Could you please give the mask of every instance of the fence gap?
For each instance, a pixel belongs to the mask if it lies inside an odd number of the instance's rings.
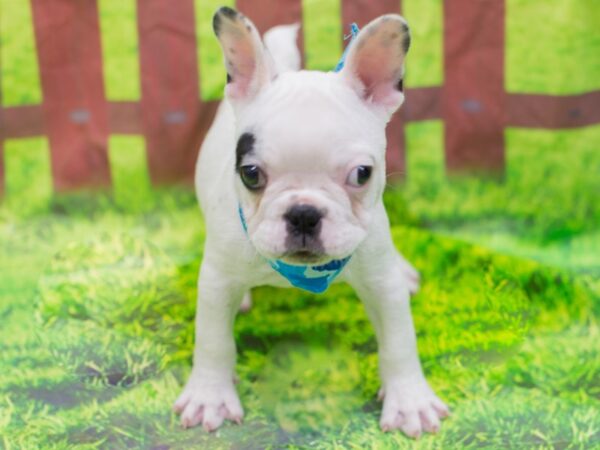
[[[202,100],[205,101],[218,100],[222,98],[224,88],[226,81],[226,73],[221,50],[219,43],[214,33],[212,25],[212,18],[217,9],[222,6],[234,6],[234,0],[195,0],[195,19],[197,46],[197,55],[200,74],[199,87]]]
[[[103,57],[103,70],[105,91],[107,100],[112,101],[140,101],[140,81],[139,50],[136,20],[136,0],[120,0],[116,2],[112,0],[98,0],[100,26]]]
[[[37,213],[46,212],[49,208],[52,197],[52,180],[48,140],[44,137],[35,137],[37,138],[7,139],[4,143],[4,157],[6,173],[6,191],[5,204],[11,211],[20,216],[26,216]]]
[[[413,47],[409,52],[407,59],[404,87],[408,89],[431,87],[440,87],[443,83],[443,6],[441,0],[402,0],[402,15],[407,19],[410,29]]]
[[[302,4],[303,8],[303,16],[306,68],[312,70],[317,70],[328,71],[333,69],[337,64],[343,51],[343,45],[339,37],[342,33],[340,19],[340,0],[304,0]]]
[[[116,203],[128,212],[142,211],[151,205],[153,192],[151,187],[147,164],[147,156],[143,136],[112,135],[109,140],[109,155],[113,186],[113,194]]]
[[[4,107],[37,104],[42,101],[42,94],[40,84],[33,27],[31,7],[29,1],[0,0],[0,90],[3,94],[0,98],[0,107]]]

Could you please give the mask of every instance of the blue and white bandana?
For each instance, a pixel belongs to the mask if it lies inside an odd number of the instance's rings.
[[[341,272],[352,256],[346,258],[334,260],[322,265],[309,266],[305,265],[292,265],[279,260],[266,259],[269,265],[276,271],[290,282],[293,286],[315,293],[321,293],[327,290],[328,287]],[[245,233],[248,236],[247,226],[241,205],[238,205],[238,211],[241,223]]]

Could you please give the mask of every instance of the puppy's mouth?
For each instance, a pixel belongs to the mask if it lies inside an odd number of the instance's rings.
[[[286,238],[286,250],[282,259],[291,264],[314,264],[323,263],[327,256],[323,245],[318,236],[305,233],[289,232]]]
[[[327,261],[326,255],[321,252],[315,252],[310,250],[304,249],[289,251],[284,254],[282,258],[283,261],[293,264],[316,264],[323,263]]]

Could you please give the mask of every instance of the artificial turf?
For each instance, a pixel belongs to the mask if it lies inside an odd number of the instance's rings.
[[[327,448],[414,448],[415,444],[398,434],[382,434],[378,428],[376,345],[361,305],[348,287],[336,286],[323,297],[296,291],[262,288],[255,291],[255,307],[237,320],[239,390],[248,415],[242,427],[228,425],[210,436],[200,429],[182,431],[170,408],[188,373],[192,348],[195,284],[204,233],[202,221],[191,192],[183,189],[155,190],[137,191],[136,212],[127,211],[121,196],[79,194],[54,198],[45,212],[32,213],[7,204],[2,210],[0,236],[0,297],[2,372],[0,376],[0,430],[5,448],[157,448],[302,447]],[[423,437],[416,448],[556,448],[593,448],[600,441],[600,358],[598,318],[600,311],[600,277],[595,196],[600,158],[596,149],[600,127],[577,131],[547,133],[568,143],[575,164],[563,164],[553,183],[539,183],[555,169],[558,160],[530,150],[525,132],[517,132],[508,149],[516,172],[531,157],[538,165],[503,183],[472,178],[419,182],[416,173],[433,173],[427,158],[413,157],[414,180],[385,194],[397,245],[423,274],[423,286],[412,301],[421,357],[431,383],[455,411],[438,436]],[[450,233],[475,241],[502,235],[536,250],[533,255],[512,244],[499,253],[449,237]],[[435,149],[435,124],[419,124],[408,131],[411,147]],[[575,246],[571,243],[588,237],[589,245]],[[540,258],[542,263],[505,253]],[[562,197],[561,210],[550,208]]]
[[[389,188],[385,195],[396,245],[421,271],[423,283],[412,303],[420,353],[428,380],[453,411],[439,434],[412,441],[397,433],[382,433],[378,426],[376,347],[373,331],[358,300],[348,286],[337,285],[320,297],[295,290],[257,288],[253,309],[236,320],[238,389],[247,414],[243,426],[227,425],[211,435],[198,428],[183,431],[170,408],[190,371],[197,270],[202,257],[203,221],[190,189],[150,187],[141,137],[111,136],[109,152],[114,191],[52,196],[47,139],[7,140],[4,149],[6,193],[0,212],[0,449],[179,448],[423,448],[600,448],[600,126],[558,131],[507,129],[507,172],[504,180],[444,176],[441,121],[412,123],[407,127],[408,165],[406,181]],[[597,30],[590,26],[600,10],[585,2],[537,2],[507,0],[507,88],[513,92],[577,93],[600,87]],[[414,17],[413,67],[409,66],[409,85],[441,84],[441,2],[403,1],[407,17]],[[27,30],[18,34],[15,23],[0,29],[3,57],[4,105],[39,101],[40,94],[28,56],[15,50],[29,46]],[[326,0],[328,14],[319,14],[318,2],[306,0],[308,65],[326,69],[335,45],[330,17],[340,11],[337,2]],[[127,60],[136,49],[122,43],[133,38],[129,23],[116,21],[117,36],[103,36],[104,54],[115,54],[115,66],[134,73]],[[105,79],[111,100],[136,100],[140,89],[135,79],[120,84],[121,75],[109,63]],[[210,99],[222,86],[218,56],[208,51],[200,62],[203,71],[220,75],[203,77],[202,95]],[[104,23],[135,8],[103,0],[99,4]],[[24,3],[0,0],[5,11]],[[27,13],[19,9],[16,21],[26,23]],[[542,12],[548,21],[532,19]],[[198,7],[197,18],[208,15]]]

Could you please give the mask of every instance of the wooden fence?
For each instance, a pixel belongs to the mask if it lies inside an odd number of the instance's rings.
[[[43,98],[42,104],[0,108],[0,186],[4,186],[3,140],[22,137],[47,136],[49,140],[54,189],[60,191],[111,184],[107,151],[108,137],[112,134],[145,135],[149,171],[153,184],[191,180],[197,151],[215,112],[217,101],[201,102],[193,0],[137,0],[137,20],[142,99],[138,102],[107,101],[104,90],[97,0],[31,0],[32,14]],[[478,170],[502,172],[504,167],[504,127],[555,128],[578,127],[600,123],[600,91],[570,96],[559,96],[507,93],[504,86],[505,0],[444,0],[443,33],[444,86],[407,89],[407,102],[388,126],[388,164],[390,173],[405,173],[404,126],[405,122],[435,119],[444,120],[446,166],[449,171]],[[302,0],[237,0],[237,8],[253,19],[261,33],[277,24],[302,21]],[[400,0],[341,0],[341,21],[344,31],[352,21],[362,25],[381,14],[401,11]],[[303,49],[303,38],[300,32],[299,45]]]

